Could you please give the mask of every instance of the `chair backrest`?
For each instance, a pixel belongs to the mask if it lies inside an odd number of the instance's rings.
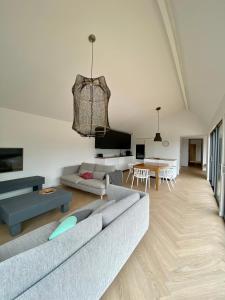
[[[135,164],[136,163],[129,163],[128,166],[129,169],[133,169],[133,168]]]
[[[134,176],[138,178],[148,178],[149,174],[149,170],[148,169],[144,169],[134,168]]]

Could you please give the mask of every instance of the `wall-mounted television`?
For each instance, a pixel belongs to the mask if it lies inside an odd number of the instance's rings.
[[[104,149],[130,149],[131,147],[131,134],[110,129],[110,130],[107,131],[105,135],[100,134],[96,134],[95,139],[95,148]]]
[[[0,173],[8,172],[21,171],[23,170],[23,148],[0,148]]]

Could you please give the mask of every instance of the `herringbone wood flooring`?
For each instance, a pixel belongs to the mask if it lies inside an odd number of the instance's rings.
[[[199,170],[186,168],[178,178],[175,191],[169,193],[166,184],[162,184],[157,193],[151,185],[150,195],[151,199],[150,216],[150,228],[141,242],[105,294],[101,299],[106,300],[157,300],[220,300],[225,299],[225,233],[224,222],[218,215],[218,210],[210,186]],[[58,209],[23,223],[23,234],[51,221],[58,219],[62,216]],[[74,195],[71,210],[78,208],[99,197],[97,196],[71,189]],[[0,225],[0,244],[11,239],[6,225]],[[140,185],[139,189],[144,189]]]
[[[152,188],[150,191],[151,197],[150,220],[150,228],[146,235],[115,280],[102,298],[106,300],[122,299],[131,300],[141,299],[152,300],[156,299],[165,300],[214,300],[225,299],[225,233],[224,222],[218,215],[218,209],[210,187],[200,170],[185,168],[178,178],[175,191],[169,193],[165,183],[159,187],[161,191],[157,192]]]

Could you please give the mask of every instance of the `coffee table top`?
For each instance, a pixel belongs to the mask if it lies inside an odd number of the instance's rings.
[[[49,194],[39,194],[39,191],[29,193],[5,199],[0,201],[0,209],[1,209],[6,212],[17,212],[21,211],[21,212],[35,206],[37,207],[39,206],[46,205],[51,202],[59,202],[55,200],[57,200],[61,199],[62,205],[64,202],[66,203],[71,200],[72,194],[71,192],[66,191],[62,189],[57,189],[56,192]]]

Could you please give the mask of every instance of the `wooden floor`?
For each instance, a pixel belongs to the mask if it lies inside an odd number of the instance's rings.
[[[161,184],[159,192],[154,191],[153,183],[150,192],[151,201],[150,210],[150,228],[145,236],[117,277],[102,298],[104,300],[115,300],[119,299],[130,300],[153,300],[157,299],[164,300],[214,300],[225,299],[225,228],[223,220],[218,215],[218,210],[210,187],[200,170],[193,168],[185,168],[177,180],[175,191],[169,192],[166,184]],[[53,220],[59,219],[62,215],[58,209],[24,223],[23,233],[27,232]],[[72,210],[98,198],[96,196],[74,190]],[[10,240],[6,225],[0,225],[0,244]]]

